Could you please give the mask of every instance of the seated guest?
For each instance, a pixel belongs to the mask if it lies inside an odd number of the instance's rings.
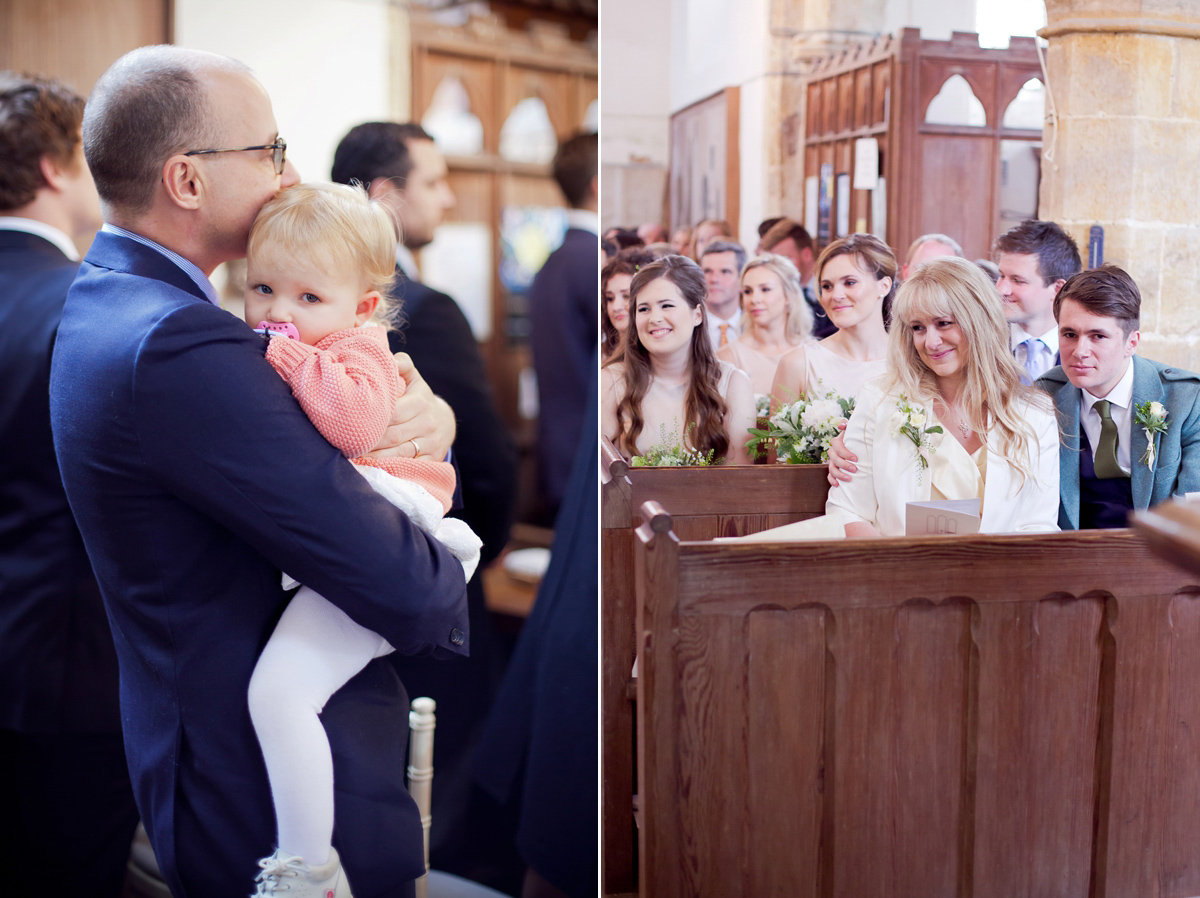
[[[910,246],[906,256],[905,262],[901,270],[901,280],[907,279],[919,265],[934,258],[949,256],[963,257],[960,245],[952,238],[946,235],[938,233],[920,235]]]
[[[706,304],[707,332],[715,351],[739,337],[742,327],[742,312],[740,302],[740,276],[746,261],[746,254],[741,245],[731,240],[722,240],[709,241],[698,260],[707,286]]]
[[[687,255],[699,262],[707,245],[714,240],[720,239],[733,240],[734,236],[731,226],[723,220],[706,219],[697,224],[693,230],[690,249]]]
[[[959,258],[940,258],[921,266],[899,289],[888,344],[888,373],[864,386],[845,432],[845,447],[862,459],[852,477],[828,495],[825,517],[759,534],[758,538],[831,538],[842,528],[846,537],[901,536],[905,530],[906,504],[911,501],[981,499],[980,533],[1056,530],[1058,498],[1058,430],[1050,405],[1037,390],[1020,382],[1021,370],[1008,350],[1006,321],[993,285],[975,264]]]
[[[677,443],[730,464],[750,464],[746,431],[755,424],[753,392],[748,376],[729,363],[717,360],[705,329],[705,282],[699,267],[688,258],[673,254],[642,268],[632,279],[629,293],[634,310],[634,325],[627,334],[624,352],[606,364],[601,373],[602,430],[625,456],[642,455],[655,444]]]
[[[654,261],[655,257],[642,249],[623,250],[604,266],[601,273],[602,319],[601,329],[602,337],[602,359],[607,360],[616,352],[620,345],[630,320],[629,289],[632,278],[639,268]]]
[[[670,243],[673,253],[677,254],[686,255],[690,247],[692,238],[692,232],[690,228],[683,227],[675,230],[672,234],[670,239]]]
[[[1058,330],[1055,324],[1053,306],[1056,295],[1067,279],[1081,270],[1081,261],[1075,241],[1058,225],[1051,221],[1026,220],[999,237],[994,244],[1000,277],[996,285],[1004,302],[1004,313],[1010,324],[1010,345],[1018,361],[1026,370],[1026,382],[1031,383],[1047,371],[1060,363],[1058,351]]]
[[[755,394],[769,394],[780,357],[809,339],[812,323],[811,315],[800,290],[799,274],[791,262],[780,255],[764,254],[750,261],[743,270],[741,280],[741,305],[743,326],[740,337],[718,350],[718,358],[731,363],[749,375]]]
[[[756,256],[768,251],[762,244],[762,240],[774,225],[783,220],[783,217],[773,217],[762,220],[757,227],[757,232],[759,236],[759,242],[756,246]]]
[[[836,327],[835,333],[819,342],[801,346],[782,356],[771,389],[773,408],[792,402],[801,396],[822,395],[829,390],[844,398],[854,397],[867,380],[884,372],[888,343],[885,321],[885,305],[895,293],[896,260],[887,245],[872,235],[857,234],[832,242],[821,254],[815,268],[821,289],[820,300],[824,313]]]
[[[1131,276],[1116,266],[1106,265],[1068,278],[1054,301],[1062,363],[1037,381],[1055,400],[1065,441],[1060,460],[1060,528],[1065,529],[1124,527],[1130,509],[1144,509],[1177,495],[1200,490],[1200,376],[1136,356],[1139,341],[1140,293]],[[1166,413],[1160,426],[1153,424],[1151,403],[1158,403]]]
[[[782,218],[775,220],[765,232],[760,232],[759,251],[782,255],[792,261],[799,273],[803,295],[814,316],[813,335],[818,339],[823,339],[833,334],[837,327],[827,317],[819,302],[819,289],[816,277],[816,252],[812,238],[804,227],[792,219]]]
[[[665,229],[660,223],[654,222],[640,224],[636,230],[636,232],[645,246],[655,243],[668,242],[668,236]]]

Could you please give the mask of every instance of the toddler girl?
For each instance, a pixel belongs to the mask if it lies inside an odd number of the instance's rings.
[[[442,516],[449,510],[456,479],[452,464],[429,459],[364,457],[380,440],[403,386],[387,344],[387,289],[394,276],[395,230],[387,212],[360,188],[343,185],[298,185],[283,191],[263,207],[250,231],[244,315],[270,339],[265,357],[288,383],[309,418],[327,440],[349,457],[371,486],[451,550],[470,579],[479,558],[480,540],[463,522]],[[278,829],[277,852],[260,862],[259,895],[271,894],[287,880],[288,895],[350,898],[350,889],[331,841],[334,815],[332,759],[319,715],[329,697],[374,658],[394,651],[384,638],[358,624],[311,589],[302,585],[283,613],[249,681],[249,709],[269,773]],[[284,587],[299,585],[285,574]]]

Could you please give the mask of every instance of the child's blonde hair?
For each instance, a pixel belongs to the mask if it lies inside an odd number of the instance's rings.
[[[371,200],[362,186],[338,184],[299,184],[283,190],[264,205],[256,217],[249,235],[248,254],[253,255],[269,243],[280,247],[287,253],[308,259],[331,270],[343,269],[366,278],[368,289],[380,291],[381,299],[371,320],[387,327],[392,322],[396,304],[391,294],[395,273],[396,228],[391,213],[381,202]]]

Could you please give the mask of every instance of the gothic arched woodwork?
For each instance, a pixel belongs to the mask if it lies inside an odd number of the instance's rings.
[[[999,112],[997,127],[1004,128],[1003,123],[1005,115],[1025,84],[1031,80],[1036,80],[1045,87],[1045,83],[1041,74],[1032,77],[1026,72],[1008,69],[1002,69],[998,88]]]
[[[813,62],[804,89],[807,100],[804,175],[815,180],[827,205],[818,218],[817,240],[822,246],[835,236],[839,175],[854,176],[854,141],[869,136],[878,140],[880,174],[885,177],[886,202],[869,190],[852,189],[846,202],[850,232],[862,228],[882,234],[899,256],[920,233],[943,232],[957,236],[968,257],[986,256],[1000,223],[1001,141],[1039,141],[1040,132],[1002,128],[1003,114],[1026,80],[1042,77],[1033,39],[1013,39],[1008,49],[981,49],[974,34],[955,34],[950,41],[922,40],[919,30],[909,28],[896,37],[886,36]],[[983,108],[986,120],[984,126],[928,124],[925,119],[929,105],[951,76],[961,75]],[[854,85],[847,95],[842,84]]]
[[[494,76],[494,65],[485,60],[428,53],[422,61],[420,78],[414,77],[413,120],[420,121],[427,112],[437,88],[445,78],[455,78],[463,85],[469,100],[471,110],[480,120],[483,127],[485,153],[495,153],[498,145],[499,131],[493,117],[485,113],[493,104],[491,81]]]
[[[507,334],[509,315],[505,290],[495,272],[501,256],[500,226],[506,205],[560,206],[564,203],[546,165],[533,165],[499,158],[500,131],[516,103],[532,94],[542,99],[558,139],[577,131],[588,103],[597,96],[597,55],[593,45],[570,40],[563,28],[533,19],[525,32],[507,28],[497,17],[473,18],[464,26],[441,25],[426,13],[414,8],[411,14],[412,38],[412,118],[420,121],[443,77],[458,77],[467,93],[472,112],[480,118],[484,136],[484,154],[448,158],[449,180],[458,202],[447,216],[448,221],[488,225],[492,234],[492,336],[481,344],[500,412],[515,433],[522,448],[529,442],[528,423],[518,415],[518,376],[529,363],[529,349]]]
[[[984,129],[994,129],[998,123],[996,107],[996,73],[994,64],[987,64],[982,66],[935,59],[922,59],[920,65],[920,87],[918,105],[922,112],[921,119],[923,123],[930,104],[954,75],[958,75],[965,80],[983,107],[985,115]],[[947,126],[940,127],[979,127],[965,125]]]

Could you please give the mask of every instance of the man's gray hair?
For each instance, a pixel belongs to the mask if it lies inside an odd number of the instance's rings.
[[[737,242],[725,240],[716,240],[707,244],[701,255],[701,263],[705,256],[715,253],[722,253],[731,252],[735,254],[736,258],[738,274],[740,274],[745,265],[747,256],[745,249]]]
[[[122,56],[98,80],[87,103],[82,124],[85,155],[104,207],[134,214],[146,212],[152,204],[164,162],[173,155],[197,149],[217,148],[219,132],[206,98],[206,88],[199,74],[206,69],[248,73],[249,69],[237,61],[209,53],[165,45],[141,47]]]
[[[941,243],[951,248],[954,256],[963,257],[962,249],[958,242],[944,234],[932,233],[919,236],[910,246],[906,255],[905,264],[910,265],[920,247],[928,243]]]

